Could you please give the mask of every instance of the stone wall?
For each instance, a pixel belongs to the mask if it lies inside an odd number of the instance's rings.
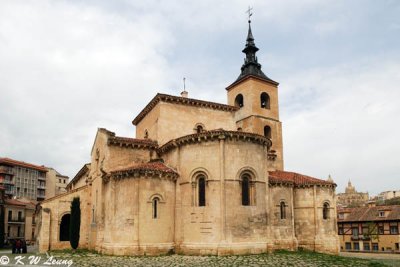
[[[40,232],[39,230],[37,241],[39,245],[39,252],[43,253],[49,250],[66,249],[71,247],[69,241],[60,241],[60,225],[62,216],[66,214],[70,214],[70,208],[73,197],[80,197],[81,219],[79,248],[88,248],[88,242],[89,226],[91,211],[91,204],[89,196],[89,186],[85,186],[78,189],[59,195],[47,200],[45,200],[41,203],[40,226]]]

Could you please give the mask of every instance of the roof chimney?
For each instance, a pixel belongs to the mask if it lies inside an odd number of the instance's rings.
[[[185,83],[186,79],[184,76],[183,81],[183,89],[184,89],[181,93],[181,97],[187,98],[188,96],[188,92],[186,90],[186,85]]]
[[[185,90],[181,92],[181,97],[188,98],[188,92]]]

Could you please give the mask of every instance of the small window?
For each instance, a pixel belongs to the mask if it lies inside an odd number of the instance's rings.
[[[344,234],[344,230],[341,226],[339,229],[338,227],[338,233],[339,235],[343,235]]]
[[[364,242],[363,245],[365,251],[370,251],[370,243],[368,242]]]
[[[281,201],[280,206],[280,218],[282,219],[286,219],[286,206],[284,201]]]
[[[378,243],[372,243],[372,250],[375,251],[379,251],[379,247]]]
[[[153,219],[154,219],[158,218],[159,214],[158,216],[158,209],[159,199],[160,198],[156,197],[152,200],[153,214],[152,214]]]
[[[270,109],[270,98],[268,94],[264,92],[260,95],[261,108]]]
[[[242,94],[238,94],[235,99],[235,106],[240,108],[244,106],[244,101],[243,96]]]
[[[199,133],[203,132],[203,127],[200,125],[199,124],[196,128],[196,132]]]
[[[144,139],[148,139],[148,134],[149,136],[148,131],[149,130],[145,130],[144,137]]]
[[[352,249],[351,244],[350,242],[346,242],[345,245],[346,250],[351,250]]]
[[[239,127],[238,126],[237,131],[242,131],[242,129],[243,128]]]
[[[352,230],[352,235],[354,238],[358,238],[359,234],[359,230],[358,227],[353,227]]]
[[[354,242],[353,244],[354,250],[360,250],[359,242]]]
[[[323,219],[329,219],[329,205],[328,203],[324,203],[323,208]]]
[[[384,234],[384,227],[382,226],[378,226],[378,234]]]
[[[379,217],[385,217],[385,211],[379,211]]]
[[[339,219],[343,220],[344,218],[344,213],[339,213],[338,216]]]
[[[390,234],[398,234],[398,227],[396,226],[390,226]]]
[[[271,139],[271,127],[269,126],[265,126],[264,129],[264,136],[267,138]]]
[[[201,206],[206,206],[206,183],[205,178],[206,177],[202,176],[198,179],[198,205]]]

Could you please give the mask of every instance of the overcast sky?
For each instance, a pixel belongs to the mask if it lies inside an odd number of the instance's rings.
[[[341,193],[350,178],[358,191],[367,191],[371,194],[400,188],[400,1],[339,1],[265,1],[140,1],[116,0],[58,1],[0,0],[0,156],[53,167],[63,174],[73,177],[85,162],[89,162],[90,151],[98,127],[105,127],[120,136],[134,137],[135,129],[130,122],[157,92],[178,95],[182,90],[182,78],[185,76],[190,97],[226,103],[226,87],[238,77],[244,56],[243,50],[248,26],[245,12],[249,4],[253,7],[252,26],[256,44],[260,48],[258,58],[267,76],[279,82],[280,119],[283,123],[285,169],[325,179],[331,174]]]

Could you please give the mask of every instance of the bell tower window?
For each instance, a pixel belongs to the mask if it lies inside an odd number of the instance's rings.
[[[268,109],[270,109],[270,99],[269,95],[265,92],[263,92],[260,96],[261,108]]]
[[[235,106],[240,108],[244,106],[244,101],[243,96],[242,94],[238,94],[235,99]]]

